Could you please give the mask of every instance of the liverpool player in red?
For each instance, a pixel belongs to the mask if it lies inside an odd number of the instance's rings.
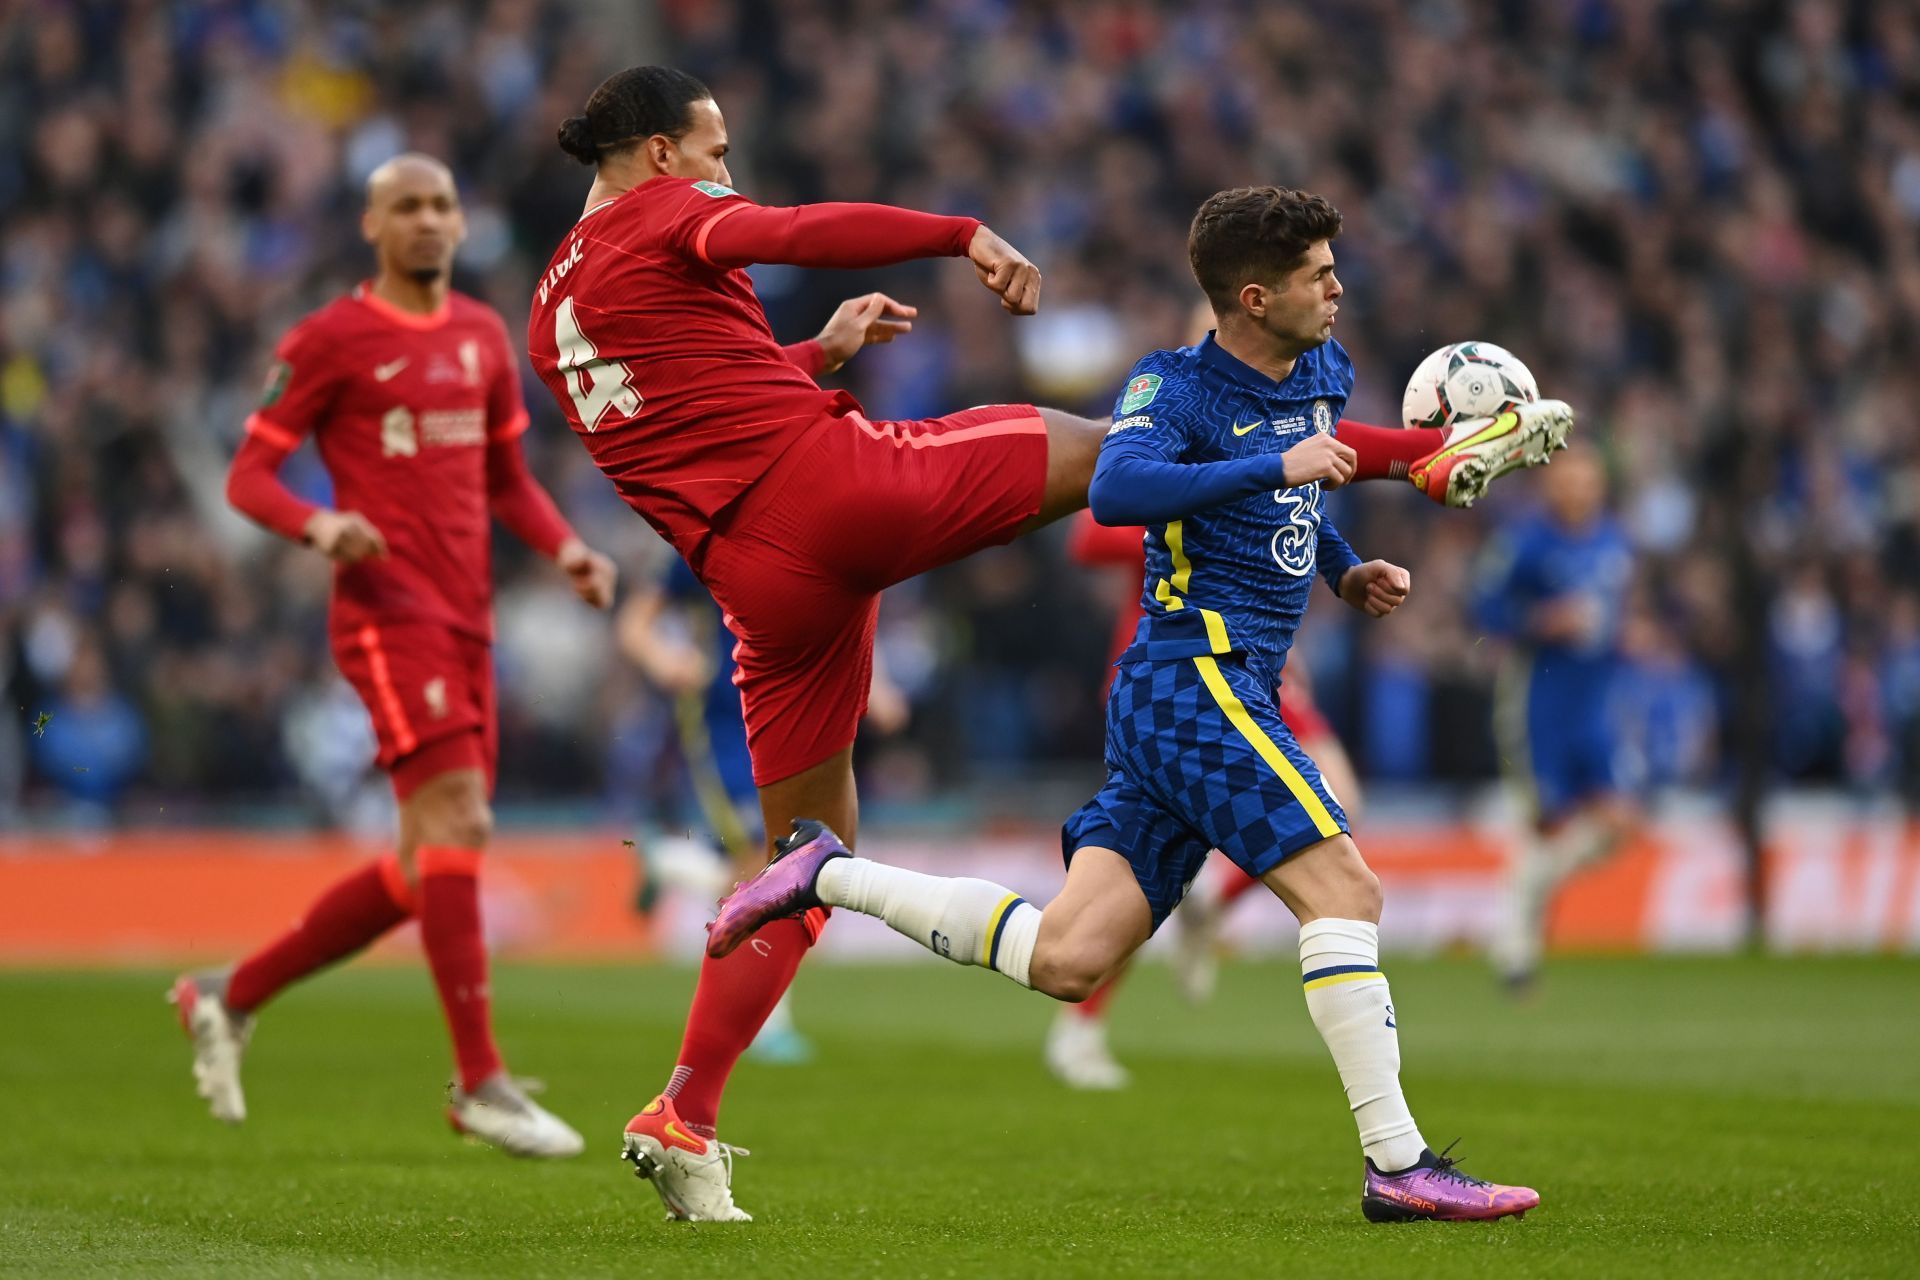
[[[368,708],[400,806],[398,849],[331,886],[292,928],[224,974],[183,976],[173,994],[195,1048],[195,1077],[216,1118],[237,1123],[246,1115],[238,1068],[259,1007],[288,984],[353,954],[408,918],[416,919],[452,1037],[459,1072],[448,1115],[455,1127],[519,1156],[571,1156],[583,1148],[578,1133],[526,1097],[509,1076],[494,1042],[477,880],[489,832],[497,739],[491,646],[490,515],[560,567],[585,602],[606,608],[614,591],[612,562],[581,543],[525,466],[518,441],[527,424],[513,350],[497,313],[449,288],[451,264],[465,227],[451,173],[429,156],[402,155],[373,173],[361,227],[377,258],[377,276],[302,321],[280,342],[274,373],[228,476],[230,502],[262,525],[329,556],[337,565],[329,628],[335,659]],[[315,507],[284,488],[277,470],[310,434],[335,485],[335,510]]]
[[[964,257],[1012,315],[1035,312],[1041,275],[1023,255],[979,222],[863,203],[761,208],[730,188],[726,124],[709,91],[691,75],[643,66],[611,76],[558,132],[563,150],[597,170],[583,213],[537,284],[528,329],[533,363],[596,462],[626,500],[674,545],[724,609],[734,634],[750,752],[768,835],[811,817],[850,839],[858,825],[850,749],[866,695],[878,594],[884,587],[1082,508],[1106,423],[1029,405],[986,406],[919,422],[871,422],[850,394],[820,389],[811,376],[849,357],[857,345],[777,344],[744,268],[755,263],[858,269],[929,257]],[[625,1148],[676,1218],[745,1221],[729,1190],[730,1149],[713,1137],[728,1072],[786,986],[824,921],[820,912],[762,927],[749,945],[704,965],[678,1062],[663,1093],[629,1123]],[[1315,438],[1289,482],[1345,482],[1355,474],[1355,451],[1325,434]],[[887,336],[906,311],[882,299],[862,314],[868,338]]]

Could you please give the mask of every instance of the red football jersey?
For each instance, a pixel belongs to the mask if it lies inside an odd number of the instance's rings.
[[[531,361],[593,457],[623,497],[696,566],[711,522],[812,429],[821,429],[860,406],[847,392],[823,390],[781,350],[742,264],[751,261],[834,267],[877,265],[918,257],[964,253],[976,222],[877,206],[824,205],[768,210],[715,183],[656,177],[589,210],[563,240],[536,289],[528,325]]]
[[[519,435],[528,424],[511,347],[499,315],[482,303],[454,292],[440,311],[426,317],[392,307],[363,285],[299,322],[281,341],[267,395],[247,424],[248,432],[290,451],[311,433],[335,487],[334,508],[364,514],[386,538],[390,557],[337,567],[330,623],[335,633],[384,622],[433,621],[490,641],[492,625],[487,443]]]

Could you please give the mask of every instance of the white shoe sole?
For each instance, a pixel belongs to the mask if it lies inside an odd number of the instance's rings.
[[[1549,463],[1552,454],[1563,447],[1574,422],[1574,415],[1569,407],[1557,406],[1521,416],[1514,437],[1494,442],[1505,446],[1502,452],[1492,457],[1477,453],[1464,457],[1449,474],[1446,506],[1468,508],[1486,494],[1494,481],[1518,469]]]
[[[740,1216],[733,1218],[702,1217],[669,1190],[671,1162],[666,1149],[659,1141],[643,1134],[624,1133],[621,1158],[634,1166],[636,1176],[650,1182],[666,1210],[670,1221],[707,1222],[752,1222],[752,1216],[734,1205],[733,1211]]]
[[[621,1159],[633,1165],[636,1176],[650,1183],[666,1209],[670,1220],[693,1221],[693,1217],[685,1205],[677,1200],[668,1189],[662,1175],[665,1171],[666,1152],[664,1146],[656,1140],[644,1135],[627,1133],[624,1137]]]

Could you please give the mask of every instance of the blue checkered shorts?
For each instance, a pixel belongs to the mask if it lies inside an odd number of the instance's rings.
[[[1302,849],[1349,830],[1346,816],[1314,765],[1281,720],[1276,699],[1277,680],[1262,665],[1238,654],[1126,664],[1118,671],[1107,706],[1106,782],[1097,795],[1069,818],[1062,830],[1063,854],[1069,864],[1078,848],[1108,847],[1128,858],[1151,908],[1156,930],[1179,902],[1212,849],[1217,848],[1256,878]]]

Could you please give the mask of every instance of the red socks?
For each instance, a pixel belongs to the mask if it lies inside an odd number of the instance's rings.
[[[733,1066],[758,1033],[776,1003],[787,990],[798,967],[824,923],[824,913],[810,912],[803,918],[777,920],[761,928],[748,942],[722,959],[704,960],[676,1065],[664,1094],[673,1100],[683,1123],[703,1137],[714,1136],[722,1093]]]
[[[1123,980],[1130,966],[1124,965],[1104,981],[1086,1000],[1076,1004],[1069,1004],[1064,1007],[1073,1015],[1090,1020],[1098,1020],[1104,1017],[1106,1009],[1117,989]]]
[[[1408,429],[1378,426],[1342,419],[1338,426],[1337,439],[1355,450],[1357,457],[1354,482],[1376,479],[1405,479],[1412,463],[1441,448],[1445,442],[1445,432],[1437,428]]]
[[[487,957],[482,933],[477,878],[482,853],[477,850],[438,846],[420,848],[416,854],[419,868],[418,911],[422,940],[453,1040],[462,1088],[471,1091],[502,1068],[502,1059],[492,1037]]]
[[[411,915],[412,901],[396,856],[391,854],[361,867],[326,890],[290,930],[243,960],[231,974],[224,998],[227,1007],[237,1013],[252,1012],[291,983],[363,949]]]
[[[1223,909],[1236,901],[1246,893],[1263,882],[1248,875],[1236,865],[1229,862],[1221,871],[1220,891],[1217,905]]]

